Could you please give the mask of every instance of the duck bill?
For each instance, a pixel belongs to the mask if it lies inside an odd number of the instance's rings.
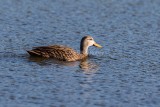
[[[102,48],[102,46],[96,43],[94,43],[93,46],[95,46],[99,48]]]

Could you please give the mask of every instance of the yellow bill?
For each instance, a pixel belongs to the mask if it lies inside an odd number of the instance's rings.
[[[94,43],[93,46],[95,46],[99,48],[102,48],[102,46],[96,43]]]

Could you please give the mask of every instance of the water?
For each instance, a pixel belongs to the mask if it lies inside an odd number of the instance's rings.
[[[1,39],[0,46],[0,106],[3,107],[159,107],[160,105],[160,34],[160,0],[144,0],[146,1],[138,0],[87,0],[83,1],[77,0],[24,0],[1,0],[0,5],[0,35]],[[58,44],[66,45],[78,50],[80,39],[87,34],[92,35],[98,43],[102,45],[103,49],[90,48],[91,55],[87,60],[68,63],[51,59],[35,58],[31,57],[24,51],[36,46]]]

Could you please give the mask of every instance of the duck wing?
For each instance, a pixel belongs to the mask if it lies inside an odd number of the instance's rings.
[[[51,57],[61,60],[68,61],[74,61],[80,58],[78,57],[80,56],[76,51],[69,47],[60,45],[53,45],[51,46],[47,46],[35,47],[31,50],[26,52],[28,52],[31,56],[39,56],[48,58]]]

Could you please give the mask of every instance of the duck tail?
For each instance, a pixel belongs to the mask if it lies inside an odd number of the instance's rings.
[[[32,56],[40,56],[41,54],[33,50],[29,50],[31,51],[26,51]]]

